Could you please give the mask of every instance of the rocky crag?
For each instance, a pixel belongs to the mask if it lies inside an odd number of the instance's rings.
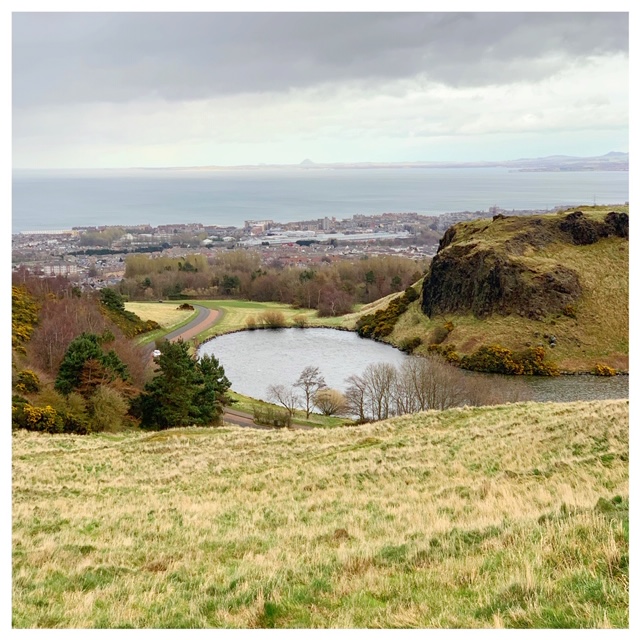
[[[601,220],[577,210],[563,215],[521,217],[497,215],[490,221],[463,223],[450,227],[442,238],[423,285],[422,310],[431,318],[439,314],[471,312],[481,319],[495,313],[503,315],[515,314],[533,319],[541,319],[551,314],[568,312],[581,297],[583,289],[579,271],[574,267],[544,257],[544,249],[554,244],[593,245],[605,238],[616,237],[629,241],[628,213],[611,211]]]

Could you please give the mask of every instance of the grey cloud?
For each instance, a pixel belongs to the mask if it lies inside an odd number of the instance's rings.
[[[454,86],[479,86],[538,80],[586,57],[601,54],[628,54],[628,14],[622,13],[209,13],[13,13],[13,100],[16,107],[89,102],[124,102],[150,98],[178,101],[249,92],[282,91],[334,82],[376,82],[416,76]]]

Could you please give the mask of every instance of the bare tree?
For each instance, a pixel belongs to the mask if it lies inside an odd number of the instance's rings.
[[[366,401],[374,420],[382,420],[387,418],[393,414],[393,402],[395,391],[397,376],[397,372],[394,366],[388,363],[369,364],[365,369],[363,376],[366,386]]]
[[[464,378],[464,403],[473,406],[491,405],[531,400],[531,390],[519,376],[497,376],[493,374],[486,374],[464,371],[459,372]]]
[[[326,386],[325,380],[317,366],[306,366],[303,370],[299,377],[293,386],[301,389],[303,394],[304,406],[306,410],[306,417],[309,418],[310,413],[313,402],[313,398],[317,391]]]
[[[347,404],[347,410],[352,414],[358,417],[359,422],[363,423],[367,421],[366,409],[367,387],[366,381],[360,376],[355,374],[350,376],[346,379],[347,385],[345,396]]]
[[[347,403],[345,396],[338,390],[326,387],[318,390],[314,395],[313,402],[323,415],[329,416],[343,413],[346,409]]]
[[[390,364],[382,363],[368,365],[362,375],[352,375],[347,379],[346,400],[346,410],[363,422],[369,420],[382,420],[392,416],[427,410],[442,410],[457,406],[499,404],[527,399],[527,389],[522,381],[512,379],[498,380],[493,376],[475,374],[459,369],[436,356],[428,357],[412,357],[406,360],[398,370]]]
[[[283,406],[288,412],[290,420],[293,416],[295,410],[298,405],[300,399],[293,388],[280,384],[277,385],[270,385],[268,388],[267,393],[269,400]]]
[[[399,385],[402,389],[401,397],[406,398],[404,406],[400,407],[401,412],[412,412],[433,409],[441,410],[464,404],[465,396],[465,376],[463,372],[437,356],[415,357],[407,359],[403,364],[399,373]]]

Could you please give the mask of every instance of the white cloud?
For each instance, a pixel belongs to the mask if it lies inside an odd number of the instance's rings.
[[[552,137],[560,131],[585,133],[627,129],[628,123],[628,61],[625,55],[590,57],[584,65],[567,65],[542,81],[458,88],[428,81],[423,75],[374,85],[370,82],[330,83],[283,92],[266,92],[225,96],[212,99],[175,102],[148,99],[136,102],[64,105],[24,109],[14,114],[14,166],[119,166],[277,162],[294,163],[314,154],[317,161],[351,161],[372,159],[357,155],[375,149],[377,158],[394,158],[418,139],[476,136],[533,134]]]

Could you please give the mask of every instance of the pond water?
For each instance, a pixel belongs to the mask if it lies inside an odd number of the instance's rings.
[[[346,380],[352,374],[361,375],[368,364],[383,362],[399,367],[409,356],[386,344],[362,338],[353,332],[322,328],[290,329],[243,331],[219,336],[199,347],[199,355],[212,354],[218,358],[232,384],[232,390],[244,395],[264,400],[268,400],[268,386],[277,384],[292,385],[306,366],[317,366],[329,387],[344,391],[347,385]],[[563,401],[628,398],[629,376],[600,377],[594,376],[581,376],[542,377],[488,375],[498,385],[526,384],[528,388],[527,396],[536,401]],[[487,376],[487,374],[468,374],[472,376]]]

